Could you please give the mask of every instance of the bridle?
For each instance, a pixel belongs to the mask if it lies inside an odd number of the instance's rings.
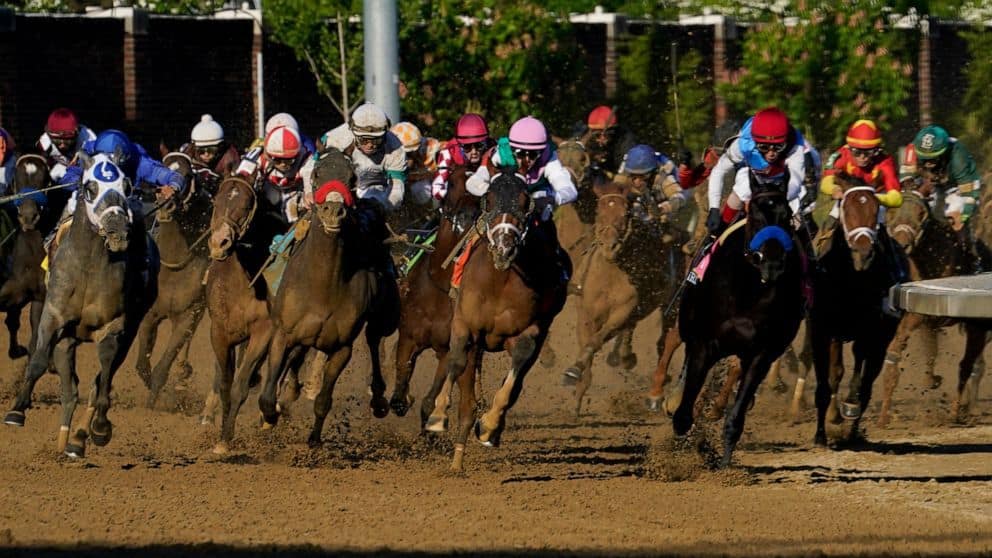
[[[910,190],[903,198],[903,203],[909,201],[924,208],[924,215],[922,219],[916,227],[907,223],[901,223],[892,228],[892,235],[902,232],[906,233],[913,239],[912,246],[916,245],[922,236],[926,226],[930,218],[930,210],[928,204],[922,199],[922,195],[914,190]]]
[[[607,193],[598,197],[598,201],[613,198],[621,198],[627,206],[625,212],[624,230],[622,236],[620,230],[614,225],[607,226],[602,229],[611,229],[615,230],[620,240],[621,245],[625,244],[633,232],[632,222],[632,217],[630,213],[630,201],[626,195],[615,193]],[[603,242],[600,238],[600,227],[594,227],[594,231],[593,244],[599,245]]]
[[[229,216],[230,208],[227,208],[223,215],[218,216],[221,222],[228,225],[235,233],[235,241],[243,237],[246,233],[252,222],[258,206],[257,194],[252,186],[247,181],[240,177],[236,176],[232,176],[225,179],[223,183],[231,183],[232,185],[230,189],[234,192],[246,191],[251,199],[251,207],[242,223],[239,223]],[[224,190],[219,190],[217,198],[219,199],[223,197],[220,193]],[[229,200],[232,195],[228,194]]]
[[[862,237],[867,237],[870,243],[874,243],[877,237],[877,224],[871,227],[865,226],[856,227],[852,229],[848,227],[844,209],[850,194],[854,192],[868,192],[871,196],[875,196],[875,188],[868,186],[855,186],[845,190],[840,203],[840,220],[848,245],[852,244]]]

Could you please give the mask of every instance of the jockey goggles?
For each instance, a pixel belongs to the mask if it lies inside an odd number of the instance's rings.
[[[487,144],[485,141],[480,141],[480,142],[461,144],[461,148],[466,152],[475,151],[483,152],[486,148]]]
[[[381,145],[384,140],[384,136],[356,136],[355,141],[360,146],[366,146],[377,147]]]
[[[218,145],[213,145],[211,146],[197,146],[195,151],[199,154],[206,154],[215,155],[219,152],[220,148]]]
[[[784,142],[782,143],[756,143],[756,148],[759,152],[764,153],[774,153],[779,154],[785,151],[787,146]]]
[[[293,157],[279,158],[273,157],[271,160],[273,166],[284,168],[288,168],[292,166],[297,158]]]
[[[874,157],[878,153],[879,149],[877,148],[871,148],[865,149],[852,147],[850,150],[852,156],[857,157],[864,157],[869,158]]]
[[[521,159],[526,158],[532,161],[536,161],[540,156],[544,149],[537,149],[531,150],[518,148],[513,150],[513,154],[517,159]]]

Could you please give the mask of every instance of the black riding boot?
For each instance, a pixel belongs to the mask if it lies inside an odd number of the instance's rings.
[[[536,228],[544,238],[545,241],[555,255],[555,261],[559,274],[559,279],[562,284],[567,284],[572,276],[572,263],[568,254],[561,246],[558,239],[556,228],[552,219],[542,221],[538,215],[535,219]]]
[[[368,258],[369,264],[373,270],[385,273],[395,279],[397,275],[389,248],[384,242],[390,235],[386,225],[386,217],[385,210],[379,202],[371,199],[358,199],[356,205],[356,213],[361,238],[366,239],[371,247],[371,253]]]

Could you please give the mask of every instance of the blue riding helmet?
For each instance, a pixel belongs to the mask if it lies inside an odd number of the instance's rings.
[[[630,149],[625,156],[623,165],[626,173],[631,174],[646,174],[658,170],[659,158],[657,153],[651,146],[643,144],[639,144]]]
[[[110,156],[118,166],[124,167],[129,164],[135,148],[125,133],[118,130],[109,129],[100,133],[95,140],[92,148],[94,153],[104,153]]]

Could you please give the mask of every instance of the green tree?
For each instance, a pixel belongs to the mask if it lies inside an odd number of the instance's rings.
[[[812,141],[824,147],[842,144],[846,128],[857,118],[872,118],[882,124],[907,116],[906,103],[912,89],[912,71],[903,37],[886,26],[878,3],[868,0],[857,0],[847,3],[825,3],[812,9],[799,12],[803,18],[794,25],[788,25],[780,18],[758,26],[746,34],[743,47],[743,63],[733,83],[724,85],[721,90],[731,106],[744,113],[750,113],[763,106],[774,105],[781,107]]]
[[[992,82],[992,61],[987,54],[992,48],[992,35],[982,27],[961,34],[966,40],[971,59],[964,70],[968,85],[958,111],[952,119],[955,128],[952,133],[959,136],[976,158],[980,166],[984,169],[992,160],[992,129],[989,124],[992,120],[992,97],[988,93],[988,84]]]

